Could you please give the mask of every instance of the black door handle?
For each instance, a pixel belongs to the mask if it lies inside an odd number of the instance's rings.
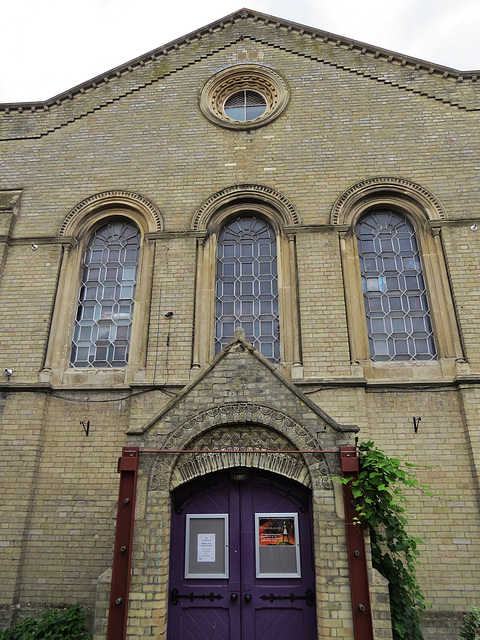
[[[239,596],[238,595],[237,593],[233,592],[230,596],[230,600],[233,602],[235,602],[237,601]]]
[[[250,603],[252,599],[252,598],[251,594],[247,593],[246,595],[245,593],[244,600],[246,603]]]

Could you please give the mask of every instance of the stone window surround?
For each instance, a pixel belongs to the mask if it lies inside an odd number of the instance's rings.
[[[152,269],[154,245],[146,239],[146,233],[161,231],[162,219],[159,211],[143,197],[127,192],[118,191],[99,194],[86,199],[69,213],[59,233],[64,241],[54,310],[44,366],[39,375],[40,381],[68,385],[90,384],[99,385],[124,384],[133,381],[136,370],[145,366],[147,347],[148,323],[153,273]],[[92,368],[78,369],[69,367],[73,330],[78,302],[77,298],[82,272],[83,260],[88,241],[96,228],[118,218],[126,219],[137,225],[141,233],[141,243],[129,358],[128,365],[120,368]]]
[[[251,214],[266,219],[274,229],[277,237],[277,255],[279,298],[280,366],[291,372],[292,377],[302,377],[302,368],[300,344],[299,315],[296,257],[296,235],[293,226],[299,224],[298,214],[284,196],[270,189],[255,185],[244,185],[223,190],[208,200],[195,216],[197,232],[204,226],[205,235],[197,240],[197,261],[195,311],[195,323],[192,362],[192,370],[200,369],[214,358],[215,280],[215,271],[217,255],[217,239],[219,231],[228,220],[239,215]]]
[[[389,369],[398,375],[398,367],[431,366],[436,362],[393,363],[371,362],[361,280],[359,255],[355,227],[360,218],[369,211],[388,208],[401,214],[413,224],[421,257],[436,345],[438,360],[450,359],[463,361],[463,354],[443,251],[440,225],[445,216],[438,200],[422,187],[406,180],[391,178],[373,178],[356,184],[339,198],[332,209],[331,223],[342,227],[339,231],[350,349],[352,363],[364,363],[364,374],[373,373],[373,369],[382,369],[382,376]]]

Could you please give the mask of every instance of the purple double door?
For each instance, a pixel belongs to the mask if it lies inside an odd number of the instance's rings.
[[[315,586],[312,543],[311,498],[309,490],[302,485],[270,473],[251,469],[220,472],[209,475],[183,486],[175,492],[172,503],[171,560],[169,596],[168,640],[312,640],[316,639]],[[248,477],[239,480],[243,473]]]

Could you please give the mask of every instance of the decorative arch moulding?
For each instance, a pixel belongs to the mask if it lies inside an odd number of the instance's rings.
[[[209,424],[190,438],[185,449],[145,451],[156,455],[150,475],[150,489],[158,490],[165,486],[165,482],[170,478],[170,488],[174,488],[196,477],[219,470],[239,467],[256,468],[272,471],[299,481],[307,486],[311,486],[312,479],[311,474],[315,475],[314,483],[325,489],[331,489],[331,472],[324,451],[311,451],[311,455],[305,458],[304,451],[298,450],[293,442],[296,438],[276,430],[273,425],[264,424],[254,420],[249,424],[244,420],[234,425],[224,420],[212,428]],[[222,408],[228,409],[228,414],[236,414],[242,403],[216,408],[215,417],[223,415]],[[269,408],[251,404],[254,409],[268,413]],[[286,415],[276,415],[277,419],[291,421]],[[198,415],[206,420],[206,411]],[[165,454],[171,452],[174,456],[165,458]]]
[[[145,232],[158,232],[163,230],[163,221],[160,209],[144,196],[132,192],[120,190],[114,190],[96,194],[87,198],[75,206],[66,217],[60,229],[59,236],[71,235],[81,227],[84,221],[88,221],[90,217],[96,214],[110,210],[114,213],[116,209],[122,209],[134,213],[142,219],[144,224]]]
[[[295,457],[295,451],[290,454],[254,452],[246,454],[231,452],[224,452],[219,454],[211,455],[206,452],[190,455],[187,460],[180,461],[174,470],[171,481],[171,489],[175,488],[181,484],[188,482],[196,478],[225,469],[231,469],[239,467],[263,469],[290,478],[311,488],[311,478],[307,467],[302,460]],[[331,478],[326,465],[321,474],[323,488],[330,488]],[[161,488],[161,484],[155,481],[155,474],[152,473],[149,489]]]
[[[297,451],[317,449],[321,444],[311,432],[286,414],[273,408],[248,402],[241,402],[212,407],[192,416],[167,435],[161,446],[162,449],[172,449],[176,450],[189,449],[192,441],[213,429],[222,427],[226,428],[241,424],[248,425],[248,429],[261,427],[271,429],[279,436],[287,439],[291,444],[293,454]],[[164,436],[163,429],[157,431],[154,427],[151,434],[153,437]],[[324,458],[324,454],[319,452],[319,456]],[[264,444],[261,448],[265,448]]]
[[[298,433],[307,434],[306,430],[286,414],[276,409],[266,406],[248,402],[238,403],[216,406],[210,408],[193,416],[180,427],[186,431],[196,431],[199,425],[208,425],[209,427],[226,424],[232,422],[256,422],[278,427],[281,431],[291,429]]]
[[[244,201],[254,207],[255,201],[259,204],[267,204],[277,213],[280,219],[281,226],[297,226],[301,224],[300,216],[292,202],[282,193],[272,188],[263,185],[251,184],[242,184],[227,187],[210,196],[196,212],[193,217],[192,224],[192,230],[197,231],[206,230],[209,223],[214,217],[219,212],[225,207],[237,203],[241,205]]]
[[[446,216],[443,207],[437,198],[422,186],[406,179],[390,177],[378,177],[364,180],[353,185],[338,198],[331,210],[330,223],[335,226],[351,224],[358,204],[371,198],[377,196],[379,200],[385,196],[385,203],[388,204],[388,196],[405,200],[405,205],[409,202],[418,205],[424,217],[423,223],[427,223],[432,220],[445,220]]]

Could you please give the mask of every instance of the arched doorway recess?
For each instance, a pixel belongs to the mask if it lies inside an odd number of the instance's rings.
[[[279,640],[312,640],[316,638],[315,583],[313,553],[311,492],[306,486],[277,474],[253,468],[237,467],[196,478],[176,489],[172,495],[168,640],[264,640],[268,638]]]

